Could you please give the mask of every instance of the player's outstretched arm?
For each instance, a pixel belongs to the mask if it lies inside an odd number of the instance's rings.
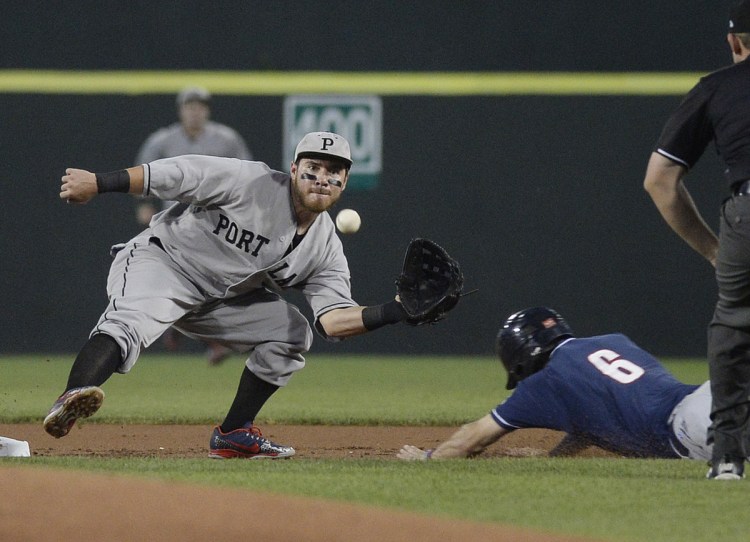
[[[345,308],[332,310],[320,316],[319,321],[328,336],[344,338],[361,334],[367,331],[362,322],[362,315],[363,307],[359,306],[355,306]]]
[[[460,298],[463,286],[463,276],[458,262],[451,258],[444,249],[427,239],[418,238],[412,240],[409,244],[400,276],[397,282],[397,292],[394,300],[384,304],[364,307],[358,306],[332,310],[319,317],[319,323],[328,336],[342,338],[358,335],[388,325],[406,321],[409,325],[418,325],[434,323],[444,318],[447,312],[453,308]]]
[[[84,204],[94,198],[97,194],[105,192],[122,192],[134,194],[139,194],[143,193],[144,175],[142,165],[127,169],[103,174],[98,174],[82,169],[68,168],[61,180],[60,198],[70,203]]]
[[[356,306],[332,310],[320,316],[319,321],[328,336],[343,338],[362,334],[380,327],[402,321],[407,317],[398,299],[385,304],[370,307]]]
[[[446,441],[433,450],[424,450],[411,445],[404,445],[397,454],[398,458],[404,460],[422,460],[444,458],[461,458],[473,456],[482,452],[490,445],[498,440],[510,431],[497,424],[490,414],[463,426]]]

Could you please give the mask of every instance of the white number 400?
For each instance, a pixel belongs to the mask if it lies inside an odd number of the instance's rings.
[[[605,349],[594,352],[588,356],[588,361],[594,365],[601,373],[623,384],[629,384],[641,377],[645,373],[644,369],[630,361],[623,358],[618,354],[610,350]]]

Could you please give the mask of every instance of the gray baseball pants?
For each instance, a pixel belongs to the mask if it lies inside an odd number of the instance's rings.
[[[710,425],[711,393],[710,382],[705,382],[696,390],[684,398],[673,410],[669,419],[669,423],[677,439],[688,451],[688,459],[711,460],[712,446],[707,441],[708,429]]]
[[[142,349],[148,347],[172,326],[192,338],[219,342],[238,352],[249,352],[246,367],[260,378],[275,385],[284,386],[295,372],[303,368],[305,363],[303,355],[312,345],[312,332],[308,323],[297,307],[283,300],[277,293],[264,289],[259,289],[228,299],[209,299],[181,268],[177,266],[165,251],[147,237],[140,237],[131,241],[115,255],[108,278],[107,287],[109,304],[91,334],[104,333],[113,337],[121,348],[123,361],[117,372],[126,373],[135,365]]]

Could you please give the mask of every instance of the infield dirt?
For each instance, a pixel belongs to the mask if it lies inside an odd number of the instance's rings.
[[[24,467],[14,460],[13,465],[0,463],[0,485],[5,491],[0,503],[0,540],[32,542],[82,540],[101,541],[190,541],[219,539],[317,542],[452,541],[476,540],[510,542],[592,542],[586,539],[545,533],[508,526],[447,519],[413,513],[314,499],[259,493],[238,489],[214,488],[130,477]],[[87,424],[75,427],[67,437],[58,440],[46,435],[39,424],[0,425],[0,435],[28,441],[34,457],[73,456],[110,457],[207,457],[207,444],[212,427],[200,425],[121,425]],[[276,441],[296,447],[296,460],[327,458],[366,458],[393,459],[400,446],[407,443],[425,447],[435,446],[455,431],[455,427],[263,426],[264,435]],[[543,455],[558,442],[562,434],[544,430],[526,430],[513,433],[486,451],[486,457]],[[606,452],[590,447],[583,455],[608,456]]]

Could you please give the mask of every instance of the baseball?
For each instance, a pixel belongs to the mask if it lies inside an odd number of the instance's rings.
[[[348,234],[356,233],[359,229],[361,225],[361,219],[359,214],[354,209],[343,209],[337,214],[336,221],[336,225],[341,233]]]

